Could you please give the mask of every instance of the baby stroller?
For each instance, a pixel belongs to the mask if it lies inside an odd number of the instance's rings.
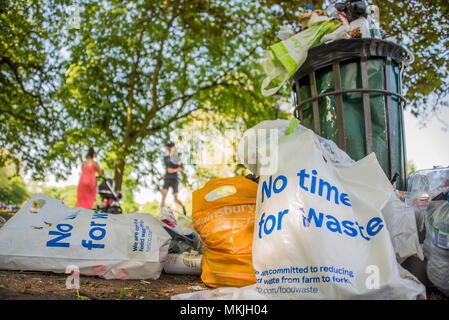
[[[97,206],[97,210],[113,214],[122,214],[122,209],[120,205],[120,200],[122,196],[121,192],[115,192],[115,182],[111,179],[107,178],[103,178],[103,180],[98,187],[98,192],[101,198],[101,203]]]

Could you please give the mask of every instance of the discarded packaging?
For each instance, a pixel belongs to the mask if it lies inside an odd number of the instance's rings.
[[[422,194],[426,194],[432,199],[434,199],[449,192],[449,167],[444,167],[442,168],[437,168],[421,170],[415,172],[411,174],[408,178],[408,188],[409,198],[412,202]],[[438,200],[445,200],[444,195]]]
[[[194,250],[202,253],[204,248],[204,244],[199,236],[196,232],[193,227],[191,218],[187,217],[183,215],[178,215],[177,219],[175,215],[172,210],[168,207],[163,207],[158,217],[162,224],[165,230],[169,233],[172,238],[172,240],[170,244],[169,253],[176,253],[180,254],[190,250]]]
[[[445,200],[449,191],[449,167],[444,168],[439,168],[420,170],[413,173],[408,177],[408,190],[403,196],[405,203],[413,207],[415,211],[415,215],[419,232],[420,231],[424,231],[425,221],[427,213],[427,209],[433,200]]]
[[[278,91],[281,87],[296,71],[304,62],[307,57],[307,53],[309,48],[314,45],[319,44],[321,39],[324,34],[332,32],[340,23],[336,20],[331,21],[325,21],[314,25],[298,33],[287,39],[270,46],[263,59],[262,64],[267,77],[262,81],[262,94],[266,96],[272,95]]]
[[[85,276],[97,276],[107,279],[158,279],[167,256],[170,241],[170,237],[161,225],[159,221],[149,214],[137,213],[119,215],[106,213],[80,208],[68,208],[59,201],[46,195],[37,194],[32,196],[30,200],[0,229],[0,269],[17,270],[49,271],[57,273],[66,273],[68,266]]]
[[[349,27],[350,27],[351,32],[357,29],[358,27],[358,32],[360,32],[360,37],[352,36],[352,38],[369,38],[371,37],[370,28],[368,20],[364,17],[359,17],[359,18],[351,22]]]
[[[183,274],[200,275],[202,271],[201,263],[202,261],[202,255],[194,251],[190,252],[185,252],[181,254],[168,254],[167,260],[164,266],[164,271],[169,274]]]
[[[427,260],[427,275],[430,281],[441,291],[446,295],[449,296],[449,202],[441,200],[442,201],[433,201],[429,207],[426,219],[426,237],[424,243],[424,250]]]
[[[366,38],[370,37],[370,31],[368,22],[366,18],[361,17],[351,22],[348,26],[344,24],[335,29],[332,33],[327,34],[323,36],[320,42],[326,44],[330,43],[336,40],[342,39],[359,38]]]
[[[268,161],[270,156],[276,157],[279,137],[284,136],[289,128],[291,121],[287,120],[267,120],[261,122],[252,128],[245,131],[239,144],[237,150],[240,161],[256,176],[263,174],[264,170],[269,168],[268,164],[274,161]],[[317,136],[321,144],[333,162],[340,164],[351,164],[355,162],[332,141],[319,136]],[[309,129],[301,125],[295,125],[292,132],[302,132]],[[255,149],[256,144],[260,147]]]
[[[256,285],[257,291],[272,299],[413,299],[426,297],[425,287],[411,274],[397,263],[395,252],[382,210],[394,191],[373,152],[358,162],[336,164],[313,131],[307,129],[297,131],[285,136],[279,136],[277,146],[277,157],[265,158],[265,166],[273,166],[277,169],[272,174],[260,175],[258,191],[253,246],[253,262],[257,281]],[[260,154],[274,152],[274,148],[258,150]],[[276,164],[270,163],[272,159],[278,159]]]
[[[203,240],[205,245],[202,263],[202,270],[201,279],[206,285],[211,287],[230,286],[239,287],[255,283],[255,276],[252,264],[252,245],[254,225],[254,217],[257,188],[257,183],[241,176],[229,178],[211,179],[204,187],[193,192],[193,211],[192,215],[194,227]]]
[[[194,292],[184,293],[172,296],[170,299],[173,300],[267,300],[267,297],[262,294],[258,293],[255,285],[251,285],[243,287],[225,287]]]
[[[336,3],[335,6],[337,10],[345,15],[349,22],[351,22],[359,18],[360,17],[367,17],[367,12],[368,6],[365,0],[358,1],[350,0],[345,3]]]
[[[371,5],[367,7],[367,9],[368,19],[370,27],[371,33],[371,37],[376,38],[381,38],[380,23],[380,17],[379,8],[375,5]]]
[[[392,192],[389,200],[382,209],[382,214],[384,218],[387,229],[390,236],[398,264],[404,262],[408,257],[415,256],[422,260],[424,259],[422,248],[420,244],[414,211],[413,207],[410,206],[401,201],[395,192]]]
[[[277,32],[276,36],[281,40],[286,40],[291,37],[295,34],[294,30],[291,27],[287,26],[281,26],[279,31]]]

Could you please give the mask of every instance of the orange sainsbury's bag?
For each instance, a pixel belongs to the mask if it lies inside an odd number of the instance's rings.
[[[194,228],[198,232],[205,244],[204,254],[202,261],[202,273],[201,278],[204,283],[211,287],[231,286],[240,287],[255,283],[256,279],[252,262],[252,247],[256,201],[258,184],[242,176],[237,177],[212,179],[202,188],[193,192],[193,211],[192,215]]]

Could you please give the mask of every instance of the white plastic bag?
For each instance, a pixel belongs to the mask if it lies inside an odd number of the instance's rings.
[[[353,30],[356,28],[359,28],[362,36],[362,38],[369,38],[371,37],[370,28],[368,20],[364,17],[360,17],[350,23],[350,29]]]
[[[296,71],[303,64],[307,57],[308,51],[311,46],[318,44],[324,34],[332,32],[335,28],[338,22],[321,21],[323,22],[314,25],[296,34],[285,40],[274,44],[269,47],[262,61],[262,65],[267,76],[262,82],[261,91],[263,95],[267,96],[272,95],[278,91],[282,86]]]
[[[172,300],[267,300],[267,297],[258,293],[256,289],[256,285],[255,284],[243,287],[224,287],[213,289],[199,291],[179,294],[175,295],[170,298]]]
[[[315,134],[309,129],[294,132],[289,135],[279,137],[277,171],[271,175],[261,175],[259,183],[253,246],[253,260],[257,281],[256,287],[259,293],[271,299],[414,299],[425,296],[425,288],[416,278],[397,263],[393,246],[381,210],[389,199],[393,189],[373,153],[355,163],[340,165],[333,162]]]
[[[281,26],[279,31],[276,34],[276,35],[281,41],[286,40],[291,37],[295,34],[294,30],[289,26]]]
[[[290,124],[290,120],[267,120],[261,122],[255,126],[245,131],[237,149],[239,158],[243,164],[257,176],[273,170],[266,170],[268,166],[275,168],[276,166],[265,165],[268,163],[271,164],[277,160],[278,150],[278,141],[279,137],[284,136]],[[332,161],[342,165],[349,165],[355,162],[332,141],[318,136],[316,136]],[[294,132],[302,132],[309,129],[301,125],[298,125],[294,127]]]
[[[389,200],[383,208],[382,211],[385,221],[392,243],[396,256],[398,262],[401,263],[411,256],[416,256],[423,261],[424,258],[423,251],[419,241],[417,226],[413,207],[409,206],[400,200],[396,193],[392,192]]]
[[[159,277],[166,259],[171,238],[161,225],[159,221],[149,214],[137,213],[121,215],[109,214],[81,208],[72,209],[65,206],[59,201],[48,196],[36,194],[0,229],[0,269],[50,271],[57,273],[65,273],[68,266],[72,265],[77,267],[82,275],[91,276],[95,275],[107,279],[155,279]]]
[[[321,42],[326,44],[340,39],[348,39],[352,37],[350,36],[351,28],[347,25],[341,25],[341,26],[331,33],[327,34],[322,37]]]

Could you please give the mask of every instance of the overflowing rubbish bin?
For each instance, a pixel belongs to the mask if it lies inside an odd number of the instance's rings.
[[[396,43],[374,38],[355,38],[339,40],[313,47],[309,50],[307,59],[290,80],[296,103],[294,114],[304,125],[323,137],[332,140],[354,160],[360,160],[371,152],[375,153],[385,173],[392,180],[397,172],[397,187],[402,190],[406,189],[406,155],[403,120],[403,108],[406,102],[401,93],[402,71],[408,59],[408,52]]]

